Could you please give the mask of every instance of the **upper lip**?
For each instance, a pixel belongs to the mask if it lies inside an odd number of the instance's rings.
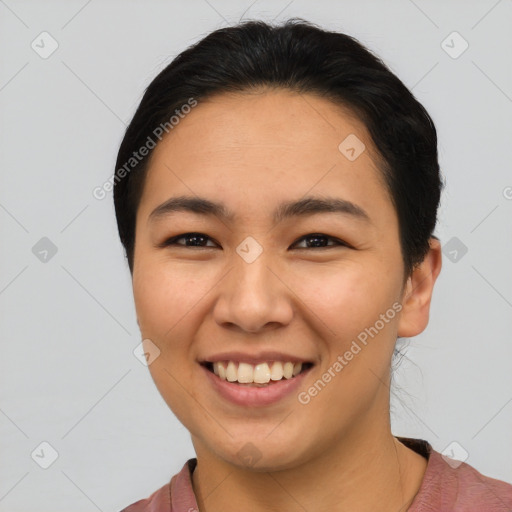
[[[308,362],[313,363],[312,359],[302,357],[275,351],[264,351],[252,354],[236,351],[229,352],[224,352],[208,356],[200,359],[199,363],[208,363],[224,361],[232,361],[243,362],[251,364],[257,364],[272,361],[277,361],[298,363],[299,362],[304,363]]]

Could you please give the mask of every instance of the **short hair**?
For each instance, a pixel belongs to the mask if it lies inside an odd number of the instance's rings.
[[[256,19],[214,31],[181,53],[154,78],[147,88],[121,142],[116,163],[114,199],[119,236],[125,249],[130,271],[133,272],[136,216],[142,193],[152,148],[128,170],[126,164],[137,150],[151,142],[159,127],[169,127],[171,118],[185,106],[223,93],[249,92],[268,87],[313,94],[325,98],[355,114],[364,124],[378,153],[377,166],[383,177],[398,218],[400,243],[406,277],[423,260],[429,249],[429,240],[435,229],[442,185],[438,161],[436,128],[429,114],[397,76],[376,56],[353,37],[339,32],[328,31],[300,18],[292,18],[279,25],[272,25]],[[124,168],[121,180],[119,171]]]

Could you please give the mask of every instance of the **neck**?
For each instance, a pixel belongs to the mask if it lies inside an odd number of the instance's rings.
[[[379,430],[374,423],[366,431],[356,429],[333,444],[329,450],[289,469],[274,471],[259,472],[233,465],[213,454],[195,439],[194,443],[197,455],[197,465],[192,479],[199,510],[207,512],[219,511],[232,512],[244,509],[256,512],[286,510],[294,511],[327,510],[389,511],[402,512],[407,510],[419,488],[425,471],[427,462],[423,457],[406,447],[393,437],[388,424]]]

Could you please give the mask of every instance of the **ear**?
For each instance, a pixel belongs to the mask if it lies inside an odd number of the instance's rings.
[[[425,329],[428,323],[430,306],[434,285],[437,278],[441,270],[442,262],[441,248],[440,241],[436,238],[431,238],[429,243],[430,247],[429,251],[422,262],[413,271],[411,275],[407,280],[402,299],[402,309],[398,326],[398,337],[411,337],[419,334]]]

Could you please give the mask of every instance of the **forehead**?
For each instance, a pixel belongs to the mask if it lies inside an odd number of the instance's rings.
[[[351,111],[318,96],[281,90],[266,90],[253,93],[222,94],[201,102],[184,117],[156,147],[151,157],[141,204],[149,201],[153,204],[165,201],[170,195],[193,194],[207,197],[229,203],[233,210],[239,210],[250,215],[284,199],[297,199],[309,193],[340,196],[367,209],[371,204],[378,208],[391,208],[391,202],[381,173],[377,166],[378,157],[365,126]]]
[[[238,152],[246,154],[252,150],[277,148],[292,151],[299,155],[321,147],[328,151],[331,157],[337,158],[340,154],[339,144],[349,135],[356,136],[360,141],[365,143],[367,156],[377,157],[365,126],[350,109],[319,96],[278,89],[263,89],[257,92],[247,92],[220,94],[199,102],[192,111],[181,119],[155,151],[156,155],[170,148],[177,149],[179,145],[187,150],[194,147],[196,153],[215,153],[229,151],[230,158]]]

